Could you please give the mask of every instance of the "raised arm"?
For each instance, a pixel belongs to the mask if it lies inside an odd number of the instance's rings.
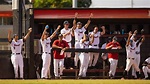
[[[100,34],[103,35],[105,34],[105,26],[103,26],[101,27],[102,31]]]
[[[85,25],[83,26],[87,29],[89,25],[91,22],[91,18],[93,17],[93,13],[91,13],[89,19]]]
[[[32,31],[32,28],[30,28],[29,27],[28,32],[24,38],[23,39],[25,42],[26,40],[29,36]]]
[[[44,40],[44,36],[46,32],[46,31],[49,27],[50,26],[46,25],[41,37],[42,41]]]
[[[75,30],[76,28],[76,21],[78,14],[79,13],[75,13],[75,16],[73,21],[73,25],[72,29]]]
[[[129,46],[130,42],[130,39],[132,35],[132,32],[130,30],[129,34],[126,44],[126,46]]]
[[[12,40],[11,35],[12,31],[10,30],[8,30],[8,38],[9,44]]]
[[[57,28],[52,35],[51,34],[50,39],[53,39],[56,34],[59,30],[61,26],[59,24]]]
[[[137,30],[136,29],[130,39],[131,40],[133,40],[136,34],[137,34]]]

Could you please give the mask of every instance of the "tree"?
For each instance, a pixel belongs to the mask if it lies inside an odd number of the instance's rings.
[[[72,6],[72,0],[34,0],[34,8],[71,8]],[[91,0],[78,0],[78,7],[89,7],[91,3]]]
[[[59,8],[68,7],[72,7],[72,0],[34,0],[34,8]]]

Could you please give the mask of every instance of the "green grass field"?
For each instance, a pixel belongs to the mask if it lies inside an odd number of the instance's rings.
[[[150,84],[150,80],[103,80],[101,79],[97,80],[99,79],[93,80],[89,80],[91,79],[87,80],[0,80],[0,84]]]

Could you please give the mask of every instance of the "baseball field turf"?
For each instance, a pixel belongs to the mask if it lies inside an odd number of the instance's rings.
[[[99,79],[93,80],[89,80],[91,79],[87,80],[0,80],[0,84],[150,84],[150,80],[103,80],[101,79],[97,80]]]

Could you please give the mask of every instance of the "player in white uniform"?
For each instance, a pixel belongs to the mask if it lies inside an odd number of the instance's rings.
[[[29,36],[32,31],[32,28],[27,29],[29,30],[25,37],[22,39],[18,39],[18,35],[16,34],[14,34],[13,39],[12,41],[11,36],[11,31],[8,31],[8,40],[10,44],[12,53],[11,56],[11,61],[13,65],[14,69],[15,78],[18,78],[23,79],[24,76],[22,75],[24,74],[23,71],[24,64],[23,63],[22,51],[23,41],[24,43]],[[20,72],[20,77],[18,77],[18,67]]]
[[[69,22],[68,21],[64,21],[63,25],[64,23],[64,27],[61,31],[62,36],[63,34],[63,40],[64,40],[68,43],[69,47],[70,48],[71,48],[71,44],[72,36],[74,36],[74,33],[71,32],[73,32],[72,28],[68,28],[69,26]],[[65,52],[64,54],[66,58],[65,61],[70,63],[71,59],[70,60],[71,56],[71,52]],[[66,68],[69,68],[69,66],[66,65]],[[70,68],[71,68],[72,67],[70,67]]]
[[[53,38],[56,34],[60,28],[60,24],[51,36],[49,36],[49,32],[48,34],[47,30],[49,27],[50,26],[46,25],[40,40],[42,47],[43,52],[42,56],[43,64],[42,63],[41,77],[43,79],[47,79],[48,78],[49,68],[50,70],[51,56],[51,49],[50,42],[51,44],[51,39],[53,39]]]
[[[100,36],[105,34],[105,27],[103,26],[101,27],[102,31],[103,32],[99,32],[98,30],[98,26],[95,26],[93,31],[89,33],[89,36],[91,37],[91,35],[94,35],[94,41],[91,46],[88,47],[90,48],[99,49],[100,37]],[[90,52],[90,57],[89,68],[94,68],[94,67],[96,64],[99,57],[99,53],[95,52]],[[90,39],[91,39],[91,38],[90,38]]]
[[[135,47],[136,47],[133,42],[133,41],[130,40],[131,35],[132,37],[132,32],[129,32],[128,41],[127,39],[126,48],[127,58],[126,63],[126,67],[124,73],[123,71],[123,75],[122,79],[124,79],[132,65],[135,69],[136,71],[137,78],[140,78],[140,70],[135,60],[135,55],[136,57],[135,52],[136,52]]]
[[[142,69],[145,77],[144,79],[149,79],[150,77],[148,76],[148,72],[150,75],[150,57],[148,57],[142,65],[143,65]]]
[[[88,69],[89,57],[89,53],[87,52],[82,52],[79,57],[80,61],[81,65],[80,63],[80,68],[79,75],[77,76],[82,77],[86,77],[87,67]],[[91,39],[90,41],[88,35],[84,34],[83,40],[82,38],[80,41],[80,48],[87,49],[90,47],[88,46],[92,44],[94,40],[94,36],[92,34]]]
[[[133,45],[135,46],[136,53],[135,51],[135,60],[139,68],[140,62],[140,47],[143,42],[144,42],[145,38],[145,36],[143,34],[139,40],[137,40],[137,35],[136,37],[137,31],[136,29],[134,32],[134,33],[130,39],[131,40],[133,41]],[[136,78],[137,78],[135,69],[134,68],[133,66],[132,69],[132,76]]]
[[[80,41],[84,35],[84,33],[88,27],[91,21],[92,20],[90,20],[93,15],[91,12],[90,18],[84,26],[82,28],[82,23],[81,22],[77,22],[77,25],[76,22],[77,15],[76,13],[75,19],[73,23],[73,24],[75,27],[73,28],[75,37],[75,48],[80,48]],[[76,69],[77,67],[77,66],[79,58],[79,54],[77,51],[75,54],[74,63]],[[75,25],[76,25],[77,26],[75,26]]]

